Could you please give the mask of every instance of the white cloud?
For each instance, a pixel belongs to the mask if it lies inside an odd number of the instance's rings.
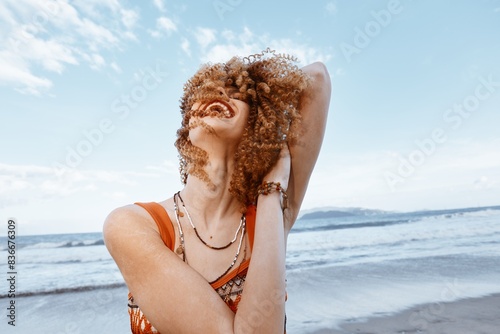
[[[118,46],[117,44],[119,40],[118,37],[105,27],[99,25],[92,21],[88,19],[84,18],[81,22],[77,30],[86,40],[88,44],[92,50],[97,50],[101,47],[105,47]]]
[[[166,32],[169,35],[173,32],[177,31],[177,27],[176,25],[170,18],[166,17],[161,17],[157,19],[157,28],[158,30]]]
[[[109,193],[105,193],[105,197],[106,196],[110,198],[118,200],[123,199],[127,197],[127,194],[124,192],[120,191],[116,191],[116,192]]]
[[[183,38],[181,44],[181,49],[190,57],[191,57],[191,53],[189,40],[185,38]]]
[[[58,198],[82,192],[93,192],[100,191],[100,187],[95,185],[111,184],[125,186],[136,186],[145,178],[157,178],[166,172],[172,172],[173,167],[166,161],[160,168],[156,169],[147,167],[148,172],[117,171],[95,170],[80,170],[68,168],[61,170],[45,166],[29,165],[15,165],[0,163],[0,207],[7,205],[14,200],[19,201],[28,201],[47,198]]]
[[[235,33],[233,31],[229,30],[225,29],[227,30],[223,30],[221,34],[224,39],[229,42],[232,42],[236,37]]]
[[[119,74],[122,73],[122,70],[119,65],[114,62],[111,62],[110,65],[113,70],[117,73]]]
[[[46,40],[34,39],[31,42],[25,45],[25,51],[24,59],[34,61],[42,65],[44,69],[55,72],[60,74],[63,71],[65,64],[69,64],[76,65],[78,62],[72,50],[61,41],[53,39]]]
[[[79,65],[82,59],[93,68],[100,68],[107,65],[104,52],[114,48],[121,48],[124,40],[136,40],[133,30],[140,15],[133,10],[124,7],[116,0],[99,1],[95,0],[81,1],[77,0],[70,3],[66,0],[43,1],[29,0],[20,1],[8,0],[0,2],[0,29],[2,33],[0,37],[0,62],[2,69],[0,76],[0,85],[9,85],[20,92],[35,95],[39,95],[48,91],[52,86],[52,82],[49,77],[49,73],[62,73],[68,65]]]
[[[326,4],[325,8],[328,13],[332,15],[335,15],[338,11],[337,5],[334,2],[330,2]]]
[[[90,55],[85,55],[85,57],[88,61],[91,64],[89,65],[92,69],[97,70],[101,69],[106,63],[105,59],[100,55],[98,54],[94,54]]]
[[[12,25],[16,24],[16,21],[13,16],[11,11],[5,6],[0,6],[0,21],[4,22],[10,25]]]
[[[162,35],[159,31],[155,30],[148,30],[148,32],[152,37],[156,38],[160,38]]]
[[[41,91],[46,91],[52,87],[52,83],[49,79],[33,75],[25,61],[16,57],[12,54],[4,52],[0,52],[0,68],[2,69],[0,72],[0,83],[14,85],[19,92],[34,95],[39,95]],[[18,84],[22,82],[22,85]]]
[[[210,44],[216,40],[216,36],[215,35],[216,31],[214,29],[199,27],[196,29],[195,36],[196,40],[201,48],[204,49]]]
[[[316,61],[320,61],[327,62],[333,55],[323,52],[305,44],[297,43],[289,39],[273,39],[266,35],[256,36],[250,29],[245,27],[240,34],[230,30],[224,30],[221,34],[223,40],[214,44],[217,35],[217,31],[210,29],[202,28],[198,28],[196,32],[195,37],[202,50],[201,62],[223,62],[228,60],[233,56],[239,56],[244,57],[252,54],[259,53],[268,47],[274,50],[278,53],[286,53],[297,57],[300,64],[304,65]]]
[[[20,179],[12,179],[2,175],[1,177],[0,175],[0,194],[6,192],[6,188],[8,191],[15,192],[33,188],[32,184],[24,180]]]
[[[217,44],[210,48],[201,58],[201,62],[224,62],[229,60],[234,56],[240,56],[242,57],[260,52],[263,49],[257,44],[243,44],[239,45],[233,44]]]
[[[474,186],[474,188],[479,189],[485,189],[492,188],[495,184],[496,182],[491,180],[487,177],[483,175],[483,176],[480,177],[473,182]]]
[[[150,165],[145,167],[147,170],[156,171],[163,173],[172,174],[179,174],[179,163],[177,162],[172,161],[168,160],[164,160],[162,164],[158,166],[154,166]]]
[[[155,38],[159,38],[163,36],[165,34],[169,37],[172,33],[177,31],[177,26],[173,21],[173,20],[165,16],[161,16],[163,17],[159,17],[156,21],[156,30],[154,30],[148,29],[148,33],[153,37]]]
[[[289,39],[280,39],[278,40],[273,40],[269,42],[269,46],[273,49],[280,53],[287,53],[296,56],[301,64],[305,65],[316,61],[328,62],[331,58],[331,54],[325,54],[313,47],[310,47],[304,44],[298,44],[293,41]]]
[[[135,28],[134,27],[139,17],[138,13],[133,10],[123,9],[121,10],[122,20],[121,18],[123,25],[129,29]]]
[[[153,0],[153,2],[156,8],[162,12],[165,12],[166,10],[165,5],[163,0]]]
[[[131,31],[124,31],[126,32],[122,32],[123,39],[127,40],[136,41],[138,40],[137,36]]]

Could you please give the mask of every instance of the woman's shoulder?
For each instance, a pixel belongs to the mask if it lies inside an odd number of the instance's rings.
[[[141,220],[147,219],[148,217],[147,213],[139,206],[135,204],[129,204],[116,208],[109,213],[105,220],[104,226],[113,226],[117,224],[124,225],[130,224],[134,224]]]
[[[129,204],[118,208],[111,211],[106,218],[103,225],[103,232],[104,240],[107,245],[120,241],[124,237],[130,234],[131,230],[135,233],[141,232],[142,233],[154,232],[158,233],[157,230],[156,225],[148,212],[139,206],[134,204]]]

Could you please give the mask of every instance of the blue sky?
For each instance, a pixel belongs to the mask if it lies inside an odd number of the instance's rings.
[[[175,132],[180,123],[179,104],[183,84],[204,61],[223,62],[234,55],[244,56],[259,52],[267,47],[297,56],[303,65],[317,60],[325,62],[331,75],[333,92],[324,144],[302,209],[322,207],[361,207],[401,211],[495,205],[500,204],[500,53],[500,1],[318,1],[301,3],[237,0],[205,1],[168,0],[130,1],[106,0],[67,1],[7,0],[0,3],[0,96],[2,103],[0,114],[0,218],[16,217],[20,234],[35,234],[100,231],[104,219],[113,208],[138,201],[162,201],[181,188],[177,168],[177,154],[174,148]]]

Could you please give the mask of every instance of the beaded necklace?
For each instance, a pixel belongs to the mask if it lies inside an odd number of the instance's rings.
[[[191,226],[195,232],[196,235],[201,242],[206,246],[212,249],[216,250],[220,250],[225,249],[232,245],[237,239],[238,234],[242,227],[245,219],[245,214],[242,214],[242,216],[240,220],[240,223],[234,235],[234,238],[225,245],[223,246],[217,247],[219,246],[213,246],[206,242],[199,234],[196,227],[193,222],[191,217],[179,192],[178,191],[177,196],[180,200],[183,208],[185,212],[186,213]]]
[[[179,236],[180,244],[176,250],[176,253],[180,255],[181,253],[183,256],[183,261],[188,264],[186,253],[184,235],[180,221],[180,217],[182,216],[177,203],[177,198],[181,199],[180,198],[179,192],[174,194],[174,206],[175,216],[177,224],[179,231]],[[241,224],[241,233],[238,248],[233,260],[227,269],[218,277],[214,280],[209,282],[209,284],[213,284],[228,273],[234,266],[238,259],[245,234],[246,230],[246,216],[243,214]],[[238,227],[238,232],[240,229]],[[246,248],[245,251],[246,254]]]

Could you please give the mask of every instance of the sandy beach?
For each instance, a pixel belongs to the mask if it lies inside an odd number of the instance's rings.
[[[0,328],[2,333],[106,333],[111,334],[130,333],[126,303],[127,287],[120,287],[111,289],[100,289],[69,293],[22,297],[17,299],[17,312],[16,327],[8,326],[4,320]],[[382,315],[367,319],[350,319],[340,324],[338,328],[326,328],[312,332],[295,330],[290,334],[303,333],[324,334],[328,333],[341,334],[398,334],[421,333],[435,334],[500,334],[500,293],[483,297],[464,299],[452,302],[423,304],[392,315]],[[0,299],[2,305],[6,304],[6,299]]]
[[[94,333],[98,334],[105,333],[109,334],[130,333],[129,321],[127,310],[127,295],[128,291],[126,287],[108,289],[98,289],[87,291],[30,296],[16,298],[16,327],[7,324],[7,320],[3,320],[0,326],[0,333],[30,333],[43,334],[47,333],[60,334],[75,334]],[[1,298],[0,303],[3,310],[9,299]]]
[[[311,333],[318,334],[400,334],[420,333],[435,334],[500,334],[500,293],[484,297],[464,299],[452,302],[423,304],[395,314],[370,318],[366,320],[360,319],[355,319],[342,323],[338,329],[323,329]]]

